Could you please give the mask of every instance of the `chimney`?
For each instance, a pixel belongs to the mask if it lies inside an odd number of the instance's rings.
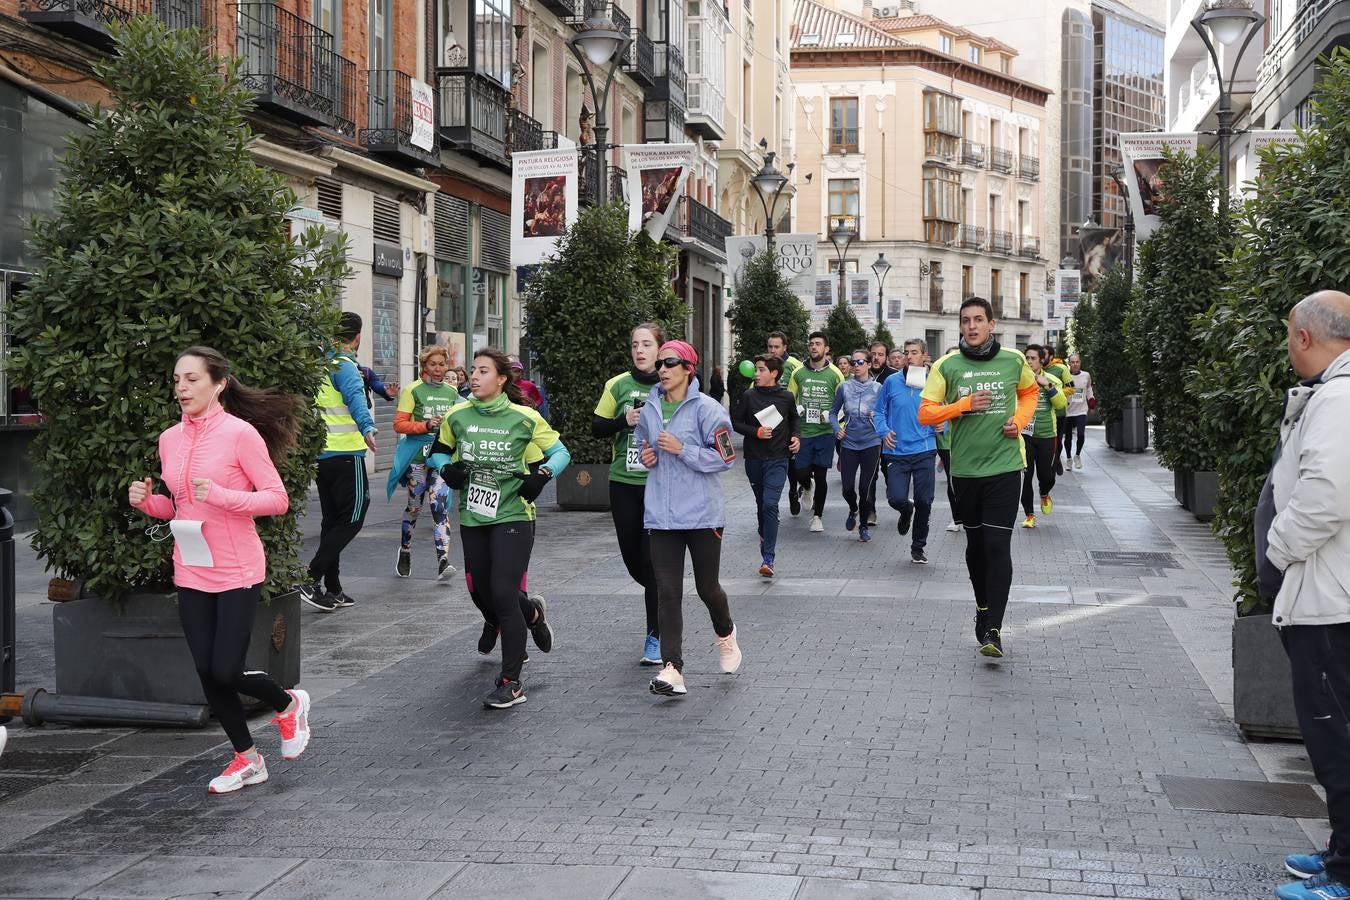
[[[872,0],[863,0],[862,17],[865,21],[871,21],[875,16],[872,3]]]

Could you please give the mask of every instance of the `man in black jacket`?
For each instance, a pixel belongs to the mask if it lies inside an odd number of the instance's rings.
[[[794,396],[778,383],[784,363],[778,356],[762,354],[755,358],[755,385],[742,395],[731,417],[733,428],[744,437],[743,451],[747,473],[756,501],[762,561],[758,571],[764,577],[773,577],[779,517],[779,502],[787,477],[789,459],[800,447],[800,423]]]

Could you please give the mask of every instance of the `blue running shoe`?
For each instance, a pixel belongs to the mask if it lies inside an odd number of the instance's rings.
[[[857,513],[854,511],[850,511],[846,519],[846,530],[852,532],[855,528],[857,521]]]
[[[1306,880],[1287,884],[1277,887],[1275,894],[1279,900],[1347,900],[1350,896],[1350,885],[1333,879],[1325,872]]]
[[[870,542],[871,538],[870,528],[866,525],[859,526],[859,540],[862,542]]]
[[[662,664],[662,660],[659,639],[651,635],[647,635],[645,639],[644,650],[640,664],[646,666],[658,666]]]
[[[1325,870],[1325,862],[1330,853],[1329,849],[1317,853],[1307,854],[1296,853],[1288,855],[1284,862],[1286,870],[1297,878],[1306,879],[1322,874]]]

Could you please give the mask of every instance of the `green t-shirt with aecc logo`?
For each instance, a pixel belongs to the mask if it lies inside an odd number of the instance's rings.
[[[1029,427],[1030,436],[1037,438],[1055,438],[1058,432],[1056,418],[1068,403],[1063,395],[1061,382],[1047,369],[1042,372],[1049,383],[1049,387],[1039,389],[1036,410]],[[1049,393],[1051,389],[1057,392],[1053,396]],[[1024,434],[1029,432],[1024,430]]]
[[[951,435],[951,475],[958,477],[985,477],[1021,470],[1026,466],[1021,437],[1011,439],[1003,435],[1003,424],[1016,413],[1018,390],[1035,384],[1034,376],[1022,353],[1002,347],[989,361],[973,360],[957,351],[943,357],[933,365],[921,395],[922,399],[948,405],[981,390],[992,391],[992,402],[988,409],[964,414],[946,422]]]
[[[610,419],[623,415],[646,400],[654,383],[645,384],[634,377],[631,372],[625,372],[610,379],[605,385],[594,412],[597,416]],[[628,428],[614,435],[609,480],[627,484],[642,485],[646,483],[648,471],[640,460],[640,448],[633,443],[633,430]]]
[[[526,460],[538,460],[561,440],[558,434],[533,408],[509,403],[502,394],[500,402],[488,404],[465,401],[453,408],[442,422],[437,438],[469,469],[469,482],[459,493],[459,515],[462,526],[480,526],[535,519],[535,505],[519,496],[521,477],[529,472]]]
[[[823,369],[814,369],[807,365],[796,369],[789,381],[789,387],[802,411],[801,438],[810,438],[833,433],[830,412],[837,389],[845,377],[833,363],[828,363]]]

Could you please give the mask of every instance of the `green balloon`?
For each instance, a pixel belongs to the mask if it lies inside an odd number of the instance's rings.
[[[748,379],[750,379],[754,377],[756,369],[754,363],[749,360],[742,360],[739,364],[738,368],[741,375]]]

